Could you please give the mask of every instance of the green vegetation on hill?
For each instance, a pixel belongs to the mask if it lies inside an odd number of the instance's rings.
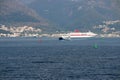
[[[3,24],[11,26],[11,25],[20,26],[28,25],[29,26],[38,27],[43,30],[47,32],[51,32],[59,30],[71,30],[78,29],[82,31],[89,31],[87,30],[98,31],[93,29],[93,26],[102,24],[104,20],[105,21],[109,21],[120,20],[120,8],[119,3],[120,5],[120,0],[30,0],[30,3],[29,0],[22,0],[20,3],[20,0],[0,0],[0,24]],[[120,25],[118,23],[118,25],[116,24],[118,26]],[[116,28],[118,29],[118,27]]]
[[[55,31],[56,28],[54,27],[57,25],[55,25],[49,21],[41,17],[36,11],[24,4],[18,0],[0,0],[0,24],[3,24],[9,26],[17,26],[15,27],[20,26],[24,26],[26,25],[36,27],[40,26],[38,27],[42,28],[47,31],[48,30],[49,32],[52,28],[53,30],[51,31]]]
[[[11,32],[3,30],[0,29],[0,33],[7,34],[11,34]]]
[[[0,17],[0,22],[3,21],[10,22],[8,21],[13,22],[20,22],[18,21],[22,22],[27,21],[27,22],[34,21],[40,21],[39,17],[38,17],[37,13],[36,13],[31,9],[19,2],[20,1],[14,0],[1,0],[0,5],[0,15],[1,19]]]
[[[33,9],[37,11],[36,12],[45,18],[59,25],[67,30],[71,30],[76,29],[76,28],[82,30],[80,29],[85,30],[92,30],[92,27],[96,25],[100,24],[104,21],[114,20],[118,20],[120,19],[119,8],[116,6],[115,1],[111,0],[90,0],[92,1],[86,0],[74,0],[76,1],[70,0],[36,0],[32,3],[28,5]]]

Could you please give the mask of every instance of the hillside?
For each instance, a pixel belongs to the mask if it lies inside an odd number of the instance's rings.
[[[31,9],[21,3],[16,0],[3,0],[5,1],[1,0],[0,5],[0,18],[1,16],[0,21],[15,22],[39,22],[40,20],[39,15],[37,15],[37,13]]]
[[[93,26],[97,25],[102,24],[103,21],[110,21],[119,20],[120,18],[120,10],[118,5],[118,1],[120,0],[33,0],[35,1],[28,5],[33,9],[37,11],[36,12],[45,18],[52,21],[53,22],[68,30],[72,30],[76,28],[82,30],[87,30],[92,29]]]
[[[0,24],[3,24],[9,26],[16,26],[16,27],[28,25],[29,26],[38,27],[42,29],[44,30],[42,31],[53,31],[57,28],[55,28],[55,25],[54,25],[45,19],[43,18],[32,9],[30,8],[29,7],[18,0],[0,0]]]
[[[111,29],[115,28],[114,31],[118,31],[120,30],[119,23],[120,25],[119,19],[120,21],[120,0],[0,0],[0,24],[4,24],[4,25],[16,27],[25,26],[30,26],[34,27],[39,28],[43,31],[50,33],[57,31],[65,31],[63,30],[69,31],[73,31],[74,29],[78,29],[81,31],[86,31],[90,30],[94,32],[101,33],[102,29],[98,27],[101,25],[103,26],[102,28],[103,30],[107,28]],[[112,24],[108,25],[104,24],[104,22],[109,22]],[[118,22],[113,24],[111,23],[115,22],[118,21]],[[2,31],[0,31],[0,32],[4,32]],[[104,27],[105,26],[107,27]]]

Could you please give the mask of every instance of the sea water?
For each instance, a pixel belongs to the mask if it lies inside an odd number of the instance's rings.
[[[120,80],[120,38],[93,38],[72,40],[66,40],[60,41],[56,38],[0,38],[0,80]]]

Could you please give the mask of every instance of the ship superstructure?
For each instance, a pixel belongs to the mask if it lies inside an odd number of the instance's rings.
[[[72,32],[64,34],[63,35],[59,37],[59,40],[69,39],[76,38],[85,38],[94,37],[98,34],[96,34],[90,31],[88,32],[84,32],[74,31],[76,32]]]

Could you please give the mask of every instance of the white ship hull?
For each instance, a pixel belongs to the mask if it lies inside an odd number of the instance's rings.
[[[59,40],[72,39],[77,38],[75,39],[82,38],[87,38],[94,37],[98,34],[96,34],[92,32],[83,32],[85,33],[77,32],[70,32],[72,33],[63,34],[63,35],[59,37]]]

